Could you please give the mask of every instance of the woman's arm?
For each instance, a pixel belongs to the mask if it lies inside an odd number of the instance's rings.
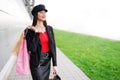
[[[57,74],[58,73],[57,66],[57,59],[56,48],[56,44],[54,34],[53,28],[51,26],[52,38],[52,44],[53,48],[52,46],[53,52],[52,56],[53,68],[53,74]]]
[[[57,66],[57,59],[56,48],[56,44],[54,34],[53,28],[51,26],[52,36],[53,48],[52,46],[53,50],[53,59],[52,57],[53,62],[53,66]]]

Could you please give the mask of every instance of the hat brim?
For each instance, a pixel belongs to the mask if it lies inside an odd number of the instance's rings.
[[[47,8],[46,10],[45,8],[45,12],[48,12]]]
[[[42,11],[48,12],[48,10],[47,9],[42,9],[35,12]]]
[[[38,12],[41,11],[49,12],[48,11],[47,9],[42,9],[44,10],[33,11],[31,12],[32,14],[33,15]]]

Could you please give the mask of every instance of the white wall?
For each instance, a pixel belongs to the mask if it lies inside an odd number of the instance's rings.
[[[0,64],[0,80],[1,80],[1,76],[5,75],[4,74],[3,71],[4,73],[4,69],[3,69],[6,65],[7,62],[9,62],[10,54],[11,56],[11,51],[14,45],[17,40],[18,37],[21,31],[27,27],[27,25],[32,24],[28,22],[30,22],[30,18],[28,14],[22,1],[23,0],[0,0],[0,61],[3,61]],[[9,68],[7,72],[10,70]],[[12,67],[12,64],[11,65]]]
[[[4,12],[2,12],[0,11],[0,25],[5,25],[5,26],[16,23],[25,23],[30,21],[30,18],[28,14],[22,1],[23,0],[1,0],[0,3],[0,10],[5,11]],[[7,12],[9,14],[3,13],[5,12]]]
[[[120,40],[120,6],[120,0],[36,0],[36,5],[40,3],[41,3],[45,4],[48,10],[47,16],[48,22],[49,24],[54,25],[52,26],[59,29],[70,30],[68,31],[73,31],[86,34],[94,35],[102,37],[106,37],[107,38]]]

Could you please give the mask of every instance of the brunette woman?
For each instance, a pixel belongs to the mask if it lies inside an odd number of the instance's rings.
[[[53,68],[53,73],[56,74],[57,74],[57,66],[56,51],[56,47],[54,35],[53,29],[52,27],[47,25],[46,18],[46,14],[47,10],[43,4],[42,4],[35,6],[32,10],[31,12],[33,16],[33,21],[32,26],[30,26],[26,29],[28,30],[27,33],[26,38],[27,42],[27,46],[30,56],[30,67],[31,73],[33,80],[47,80],[49,79],[50,69],[51,58],[52,58]]]

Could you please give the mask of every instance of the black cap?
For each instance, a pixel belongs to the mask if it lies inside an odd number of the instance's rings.
[[[38,12],[43,10],[47,12],[48,11],[43,4],[40,4],[34,7],[33,8],[31,12],[33,16]]]

